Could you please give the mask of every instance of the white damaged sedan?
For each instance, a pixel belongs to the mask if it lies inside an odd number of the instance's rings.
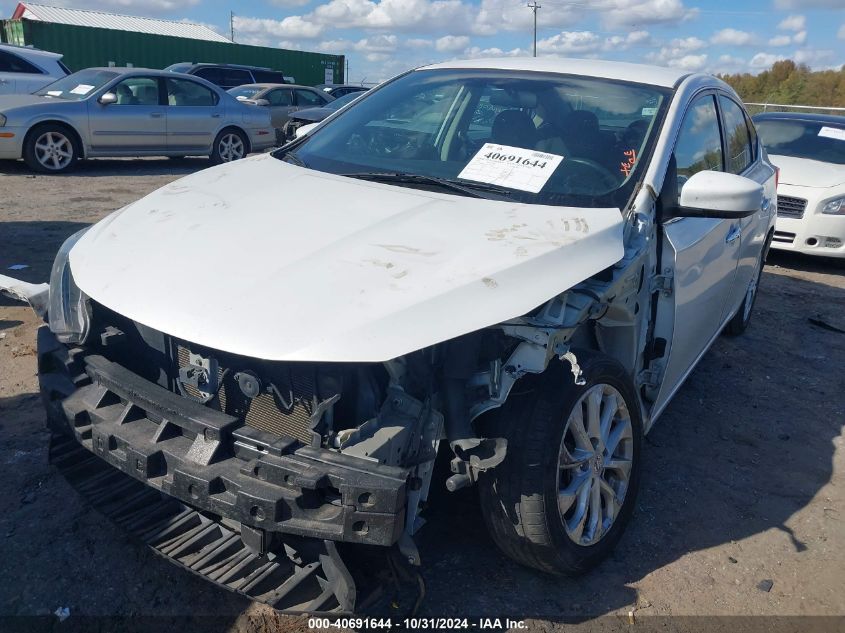
[[[224,586],[288,611],[351,612],[363,599],[362,569],[350,552],[364,544],[420,564],[414,542],[431,484],[453,490],[477,485],[485,520],[495,542],[513,559],[547,572],[573,575],[593,568],[611,551],[631,517],[640,480],[643,438],[720,331],[740,334],[748,325],[775,220],[775,173],[735,92],[713,76],[615,62],[527,58],[452,62],[412,70],[372,90],[309,133],[275,152],[208,169],[170,184],[70,238],[57,256],[49,289],[6,282],[9,291],[47,310],[48,325],[39,334],[40,379],[53,436],[51,457],[105,512],[170,558]],[[447,452],[452,472],[432,481],[437,451]]]

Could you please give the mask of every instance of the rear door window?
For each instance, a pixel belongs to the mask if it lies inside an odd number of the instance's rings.
[[[275,71],[253,70],[252,73],[256,83],[278,83],[280,84],[285,83],[284,80],[283,73]]]
[[[222,85],[229,86],[236,86],[253,83],[253,78],[248,70],[227,68],[223,70],[223,81]]]
[[[18,56],[6,51],[0,51],[0,72],[39,74],[43,74],[42,71],[32,64]]]
[[[263,97],[268,101],[271,106],[289,106],[293,104],[293,96],[291,91],[287,89],[276,89],[270,91]]]
[[[744,112],[741,107],[730,98],[720,95],[719,100],[724,122],[725,147],[727,151],[726,162],[727,172],[735,174],[741,174],[749,167],[753,160],[753,154],[750,135]]]
[[[168,95],[168,105],[175,106],[214,106],[217,101],[215,93],[208,88],[194,81],[186,79],[166,78],[166,83]]]
[[[328,100],[323,98],[315,92],[309,90],[297,89],[296,91],[297,105],[301,107],[320,107]]]

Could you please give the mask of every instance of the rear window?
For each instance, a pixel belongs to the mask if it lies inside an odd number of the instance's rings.
[[[0,51],[0,72],[36,74],[43,74],[42,71],[27,61],[16,55],[5,51]]]
[[[253,70],[252,73],[257,83],[285,83],[283,73],[276,71]]]
[[[758,134],[769,154],[780,155],[809,159],[841,165],[845,165],[845,122],[824,122],[808,120],[780,119],[764,119],[755,121]]]

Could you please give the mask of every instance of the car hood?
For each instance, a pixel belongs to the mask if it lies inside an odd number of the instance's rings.
[[[323,120],[335,111],[334,109],[326,108],[309,108],[303,110],[297,111],[289,115],[291,119],[301,120],[311,122],[318,122]]]
[[[824,188],[845,184],[845,165],[839,165],[814,160],[781,155],[769,155],[771,162],[780,168],[779,182],[791,185]]]
[[[75,282],[92,299],[133,320],[182,339],[223,351],[271,360],[344,361],[384,361],[526,313],[575,284],[616,263],[623,255],[623,219],[618,208],[586,209],[518,204],[437,193],[352,179],[293,166],[266,154],[202,171],[168,185],[105,218],[85,234],[69,253]]]
[[[32,94],[13,94],[0,96],[0,113],[17,108],[38,105],[49,105],[54,106],[58,103],[68,103],[61,100]]]

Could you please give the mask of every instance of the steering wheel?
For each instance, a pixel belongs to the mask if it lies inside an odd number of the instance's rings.
[[[574,166],[579,172],[585,168],[592,173],[598,175],[600,180],[599,184],[604,186],[604,190],[596,193],[603,193],[617,188],[619,184],[619,178],[605,167],[596,161],[590,159],[578,157],[567,157],[559,167],[565,170]],[[578,184],[575,189],[581,188],[584,183],[579,179]],[[592,190],[595,191],[595,186]]]

